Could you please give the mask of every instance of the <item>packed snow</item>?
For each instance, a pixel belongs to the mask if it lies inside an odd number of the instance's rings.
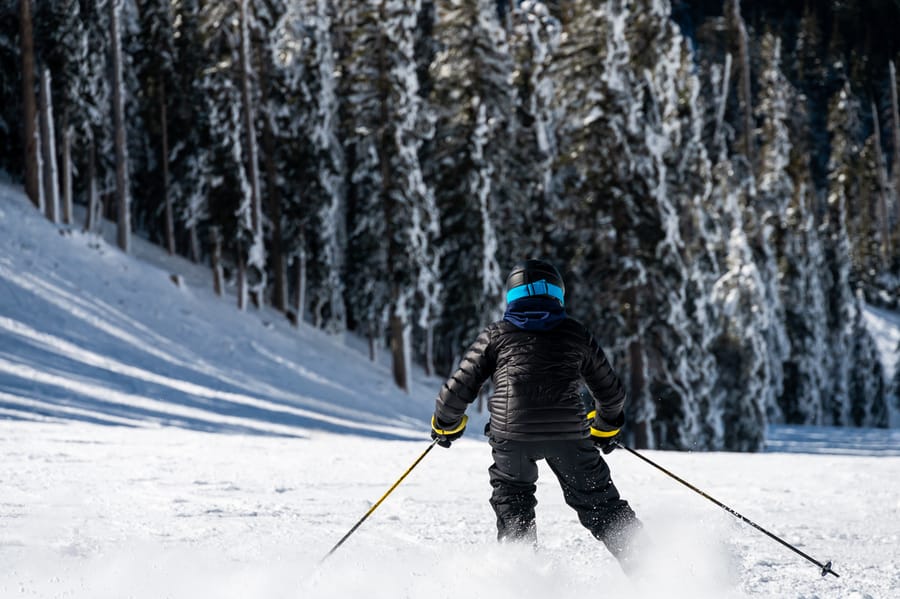
[[[361,340],[329,336],[306,325],[296,328],[268,309],[237,312],[233,296],[215,297],[207,271],[134,239],[132,257],[76,227],[56,227],[42,218],[15,188],[0,188],[0,597],[351,597],[528,597],[709,598],[746,597],[888,598],[900,595],[900,439],[895,430],[775,427],[762,454],[644,452],[651,458],[822,562],[832,560],[840,578],[819,576],[818,568],[622,450],[608,456],[615,482],[643,520],[650,542],[639,576],[627,578],[610,554],[581,527],[548,469],[542,466],[538,490],[538,548],[496,544],[487,471],[491,452],[480,433],[485,417],[473,408],[469,434],[450,449],[435,448],[344,545],[323,563],[322,558],[428,446],[427,422],[440,381],[416,371],[410,395],[395,390],[386,365],[369,363]],[[897,334],[895,315],[875,312],[886,343]]]

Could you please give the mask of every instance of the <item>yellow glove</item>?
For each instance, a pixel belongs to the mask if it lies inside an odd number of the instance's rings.
[[[624,424],[624,414],[621,412],[615,423],[610,423],[601,417],[597,416],[596,409],[587,414],[587,419],[591,422],[590,431],[591,439],[594,443],[604,454],[608,454],[614,450],[618,445],[618,439],[621,432],[621,428]]]
[[[430,438],[438,440],[438,445],[446,448],[450,447],[451,443],[461,437],[464,433],[468,420],[468,416],[464,415],[458,424],[452,426],[446,425],[437,420],[436,416],[432,416],[431,425],[432,429]]]

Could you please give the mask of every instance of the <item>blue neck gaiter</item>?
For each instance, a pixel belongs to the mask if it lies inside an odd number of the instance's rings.
[[[512,302],[508,305],[503,319],[522,329],[541,331],[550,330],[567,318],[566,310],[556,299],[548,297],[526,297]]]

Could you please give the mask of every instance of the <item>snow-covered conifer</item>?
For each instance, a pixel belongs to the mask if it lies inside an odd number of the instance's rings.
[[[813,191],[808,178],[795,189],[786,215],[785,224],[789,232],[781,245],[783,257],[780,269],[782,299],[784,307],[785,325],[790,341],[790,355],[783,364],[783,388],[778,403],[785,422],[796,424],[822,424],[823,402],[829,391],[830,374],[827,366],[829,362],[827,320],[827,301],[823,287],[823,274],[825,270],[825,257],[815,220]]]
[[[713,287],[721,275],[723,258],[716,255],[716,248],[722,246],[723,235],[718,207],[713,204],[713,167],[703,140],[704,117],[708,109],[701,95],[701,84],[694,65],[695,58],[686,41],[671,22],[656,19],[657,35],[666,51],[656,65],[649,71],[668,148],[664,153],[667,192],[675,208],[677,219],[671,226],[678,226],[681,242],[679,246],[683,261],[675,276],[679,296],[671,304],[671,314],[667,337],[670,347],[680,348],[666,353],[667,393],[661,396],[656,414],[667,424],[658,426],[660,443],[667,446],[686,448],[707,448],[714,447],[716,424],[710,424],[710,415],[719,413],[724,395],[718,384],[719,372],[715,357],[710,349],[719,333],[718,307],[713,300]]]
[[[514,133],[516,141],[510,152],[510,179],[514,184],[498,206],[497,215],[504,224],[503,232],[499,237],[500,262],[505,265],[530,256],[553,256],[552,237],[556,230],[557,216],[564,207],[555,186],[554,166],[558,157],[556,134],[558,116],[555,105],[555,81],[549,70],[560,40],[561,26],[558,20],[551,16],[545,4],[537,0],[526,0],[511,12],[510,48],[515,64],[513,84],[515,91]]]
[[[765,301],[761,307],[767,314],[766,341],[770,358],[774,397],[781,397],[783,390],[783,364],[790,356],[790,343],[785,325],[785,311],[780,286],[779,262],[783,262],[786,238],[793,234],[784,222],[794,191],[794,184],[788,169],[790,163],[792,146],[789,128],[789,111],[793,91],[782,71],[781,39],[770,32],[763,36],[761,52],[763,64],[760,80],[760,93],[756,103],[757,118],[761,125],[759,129],[759,164],[756,169],[757,177],[756,193],[748,206],[746,227],[750,243],[765,286]],[[781,413],[776,401],[767,406],[770,419],[781,419]]]
[[[204,15],[204,28],[211,64],[204,72],[211,135],[219,148],[214,166],[220,185],[214,194],[222,205],[213,211],[220,210],[226,242],[231,238],[231,250],[237,253],[238,303],[242,309],[245,305],[245,293],[251,293],[260,302],[266,283],[266,263],[261,204],[256,126],[258,99],[255,68],[256,62],[255,46],[251,44],[250,31],[256,29],[253,14],[247,0],[233,0],[209,5]],[[235,219],[233,223],[224,222],[231,218]]]
[[[702,281],[687,267],[683,231],[693,237],[690,211],[709,191],[709,162],[698,139],[699,111],[682,119],[683,99],[696,92],[697,82],[691,80],[690,54],[669,18],[669,6],[663,3],[610,4],[598,9],[592,2],[575,2],[554,68],[557,75],[559,106],[564,116],[559,130],[560,158],[559,178],[567,196],[578,199],[562,217],[566,232],[565,245],[575,252],[566,258],[573,277],[573,303],[602,334],[629,386],[633,427],[637,445],[679,447],[706,444],[695,389],[702,393],[712,387],[712,363],[702,341],[712,333],[690,323],[694,314],[705,307],[687,302],[706,295],[711,281]],[[698,167],[694,175],[678,172],[685,160]],[[689,359],[706,364],[697,376]],[[707,242],[692,238],[694,251]]]
[[[338,114],[339,106],[335,78],[337,67],[335,63],[335,52],[331,43],[331,15],[328,0],[315,0],[315,62],[317,66],[317,84],[315,96],[316,115],[312,121],[311,138],[318,156],[319,184],[324,193],[323,201],[318,211],[320,240],[324,254],[325,276],[316,289],[318,295],[314,305],[314,314],[321,314],[325,305],[329,308],[323,324],[327,330],[336,333],[343,332],[346,327],[346,310],[344,302],[344,281],[346,245],[345,164],[343,152],[338,135],[339,121]]]
[[[752,249],[745,232],[742,205],[753,184],[749,175],[725,160],[716,166],[717,189],[714,193],[723,200],[722,212],[728,237],[725,241],[725,272],[715,285],[712,298],[720,318],[720,331],[711,348],[719,368],[718,389],[722,394],[721,401],[714,407],[715,413],[705,415],[715,434],[711,447],[739,451],[757,451],[763,446],[767,421],[767,408],[776,402],[771,372],[771,358],[766,345],[765,332],[769,325],[766,319],[770,313],[759,309],[766,300],[765,282],[756,265]]]
[[[865,427],[888,427],[890,413],[888,389],[884,379],[885,376],[878,347],[866,327],[861,294],[858,297],[860,305],[853,327],[855,332],[852,348],[852,361],[854,366],[850,374],[849,386],[850,406],[850,425]]]
[[[427,179],[434,191],[441,218],[441,242],[444,252],[440,277],[447,291],[443,305],[444,314],[440,328],[440,362],[448,368],[462,348],[473,339],[482,325],[499,315],[503,274],[497,259],[498,235],[496,218],[497,200],[510,191],[507,170],[514,99],[511,86],[513,68],[505,32],[498,19],[496,4],[491,0],[443,0],[436,2],[437,19],[432,33],[439,48],[430,69],[431,91],[429,100],[436,114],[435,136],[429,145]]]
[[[286,267],[291,266],[294,285],[292,304],[298,321],[302,321],[308,308],[315,325],[334,333],[343,333],[347,325],[346,291],[347,279],[347,237],[346,164],[340,138],[340,99],[336,41],[342,33],[333,15],[340,14],[343,7],[321,0],[285,3],[285,12],[276,19],[276,25],[269,34],[270,59],[265,116],[274,138],[274,164],[277,168],[277,194],[280,204],[282,250]],[[278,15],[275,9],[268,18]]]
[[[209,194],[217,182],[217,176],[213,169],[215,148],[207,106],[207,81],[205,75],[208,66],[205,52],[198,52],[196,48],[204,46],[203,15],[198,0],[179,0],[172,5],[174,47],[176,68],[173,73],[172,110],[169,115],[171,139],[170,163],[172,180],[171,196],[176,217],[188,234],[188,254],[193,261],[201,260],[203,242],[201,229],[210,221]]]
[[[51,89],[58,135],[62,190],[60,221],[72,223],[73,183],[73,172],[79,170],[75,164],[72,150],[84,137],[84,127],[88,118],[89,105],[93,100],[87,96],[86,82],[89,75],[87,26],[82,17],[79,2],[75,0],[53,0],[36,4],[36,34],[39,40],[38,49],[40,62],[47,67],[53,76],[53,84]]]
[[[857,422],[857,417],[865,419],[865,425],[880,422],[881,405],[884,401],[883,390],[857,382],[862,373],[880,372],[880,366],[870,351],[871,341],[864,338],[870,336],[860,315],[862,307],[851,286],[851,243],[847,227],[847,206],[850,198],[858,197],[858,180],[854,172],[860,150],[858,135],[859,106],[848,83],[845,83],[832,100],[828,126],[831,137],[831,156],[829,160],[828,212],[821,231],[827,243],[825,260],[828,276],[825,292],[829,300],[827,318],[829,333],[831,387],[829,395],[825,399],[824,412],[826,423],[842,426]]]
[[[395,379],[400,388],[409,389],[411,346],[414,325],[420,325],[425,346],[430,347],[431,328],[437,315],[437,301],[440,291],[439,256],[435,242],[439,224],[433,193],[424,181],[418,153],[429,127],[419,94],[415,58],[413,52],[419,3],[370,0],[351,10],[352,21],[348,23],[348,54],[343,69],[348,100],[346,108],[347,155],[351,163],[349,193],[355,208],[352,215],[351,250],[359,262],[354,261],[350,275],[351,305],[365,334],[374,340],[382,336],[385,324],[389,324]]]
[[[162,228],[164,233],[163,242],[170,254],[175,254],[175,217],[170,173],[171,149],[169,116],[172,112],[173,94],[177,94],[175,83],[175,35],[171,0],[152,0],[143,4],[140,14],[140,41],[134,60],[141,83],[142,93],[140,99],[142,112],[147,128],[148,141],[158,150],[152,163],[159,165],[147,182],[159,198],[159,206],[149,207],[152,212],[147,217],[162,215]],[[176,140],[181,132],[176,131]]]

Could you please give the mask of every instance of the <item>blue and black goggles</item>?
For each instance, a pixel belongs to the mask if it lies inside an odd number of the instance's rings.
[[[564,293],[562,288],[547,281],[542,279],[542,280],[517,286],[511,289],[507,293],[507,304],[524,297],[539,296],[549,296],[555,298],[559,301],[560,305],[564,305]]]

